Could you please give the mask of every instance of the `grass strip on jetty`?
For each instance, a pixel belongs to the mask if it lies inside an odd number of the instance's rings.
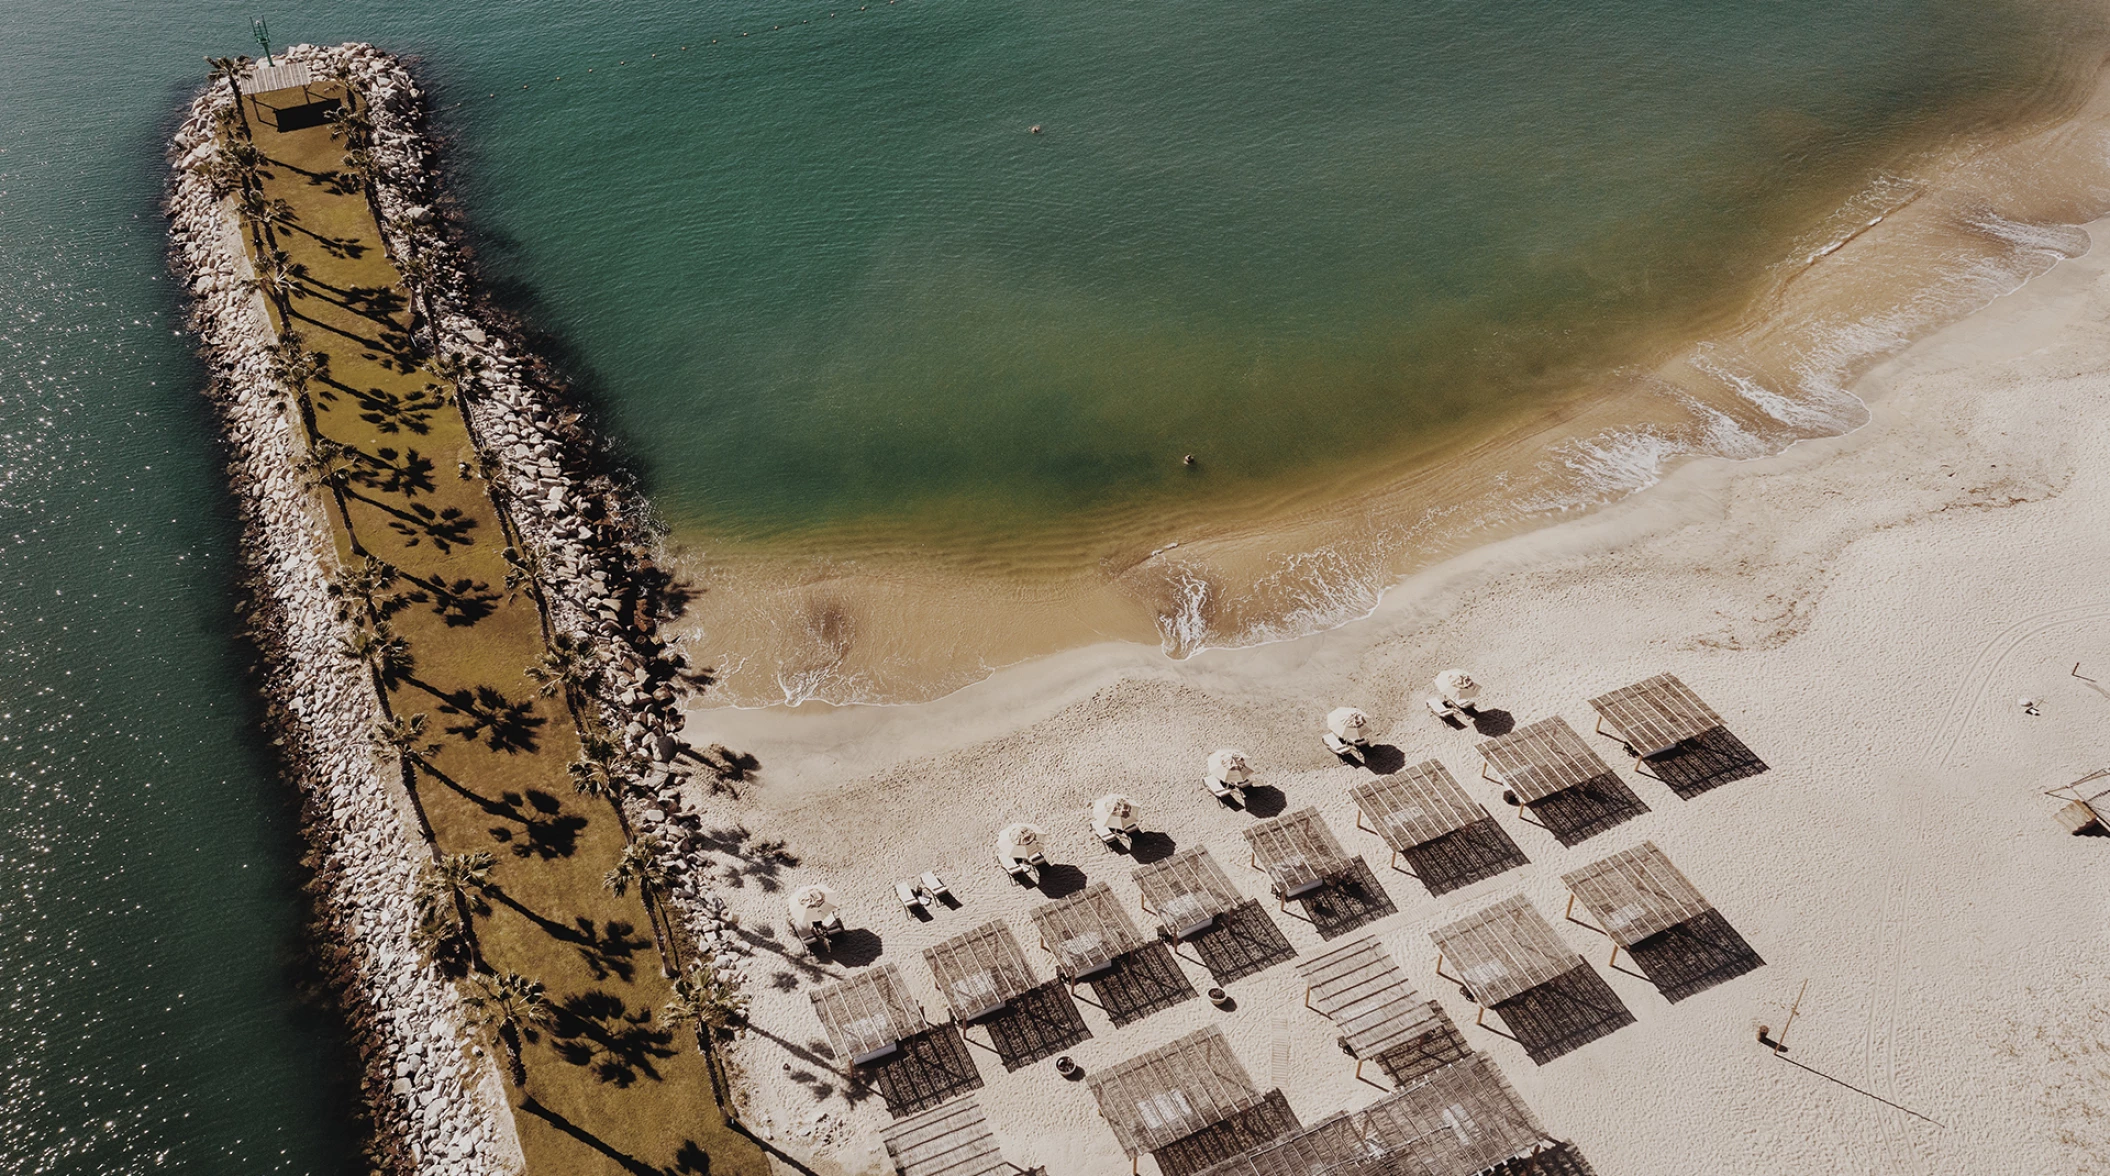
[[[307,425],[309,474],[327,502],[342,566],[340,599],[357,627],[353,642],[384,694],[408,792],[437,856],[491,854],[487,874],[446,894],[463,918],[463,934],[433,940],[472,997],[513,977],[540,987],[543,999],[517,1004],[497,1043],[520,1060],[510,1085],[521,1146],[530,1172],[764,1172],[767,1165],[754,1145],[724,1125],[696,1036],[663,1012],[673,992],[662,956],[686,958],[649,882],[613,894],[605,881],[631,844],[617,801],[621,784],[592,765],[616,755],[588,683],[587,658],[549,624],[532,550],[521,543],[483,475],[485,463],[459,399],[474,394],[473,374],[432,354],[416,289],[420,258],[391,259],[362,171],[359,98],[341,78],[244,97],[224,146],[243,174],[233,197],[276,329],[292,404]]]

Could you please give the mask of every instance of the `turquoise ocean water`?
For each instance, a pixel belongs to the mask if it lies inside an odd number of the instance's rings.
[[[756,543],[865,525],[960,539],[1061,529],[1082,513],[1117,520],[1178,495],[1241,493],[1298,477],[1328,458],[1327,424],[1352,419],[1362,449],[1407,448],[1548,394],[1561,380],[1747,284],[1816,213],[1836,206],[1889,154],[2051,105],[2095,26],[2077,6],[1941,0],[1476,5],[1428,2],[1023,4],[952,0],[867,4],[314,3],[283,13],[233,3],[9,3],[0,10],[0,767],[0,1172],[342,1172],[352,1168],[347,1059],[331,1022],[302,1001],[292,800],[258,743],[230,606],[230,520],[162,246],[160,146],[207,53],[238,52],[259,11],[281,39],[369,39],[421,57],[487,266],[508,298],[550,331],[676,527]],[[1176,481],[1183,451],[1204,454],[1214,482]]]

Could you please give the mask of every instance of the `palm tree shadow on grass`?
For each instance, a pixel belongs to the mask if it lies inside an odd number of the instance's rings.
[[[546,1106],[533,1096],[527,1096],[521,1104],[523,1110],[545,1121],[555,1129],[575,1139],[605,1156],[635,1176],[681,1176],[685,1168],[662,1169],[619,1150],[585,1129],[572,1122],[560,1113]],[[707,1156],[701,1169],[687,1168],[688,1171],[708,1172],[709,1166]],[[680,1154],[685,1155],[694,1143],[688,1143]]]
[[[549,720],[536,712],[534,702],[513,702],[495,687],[486,684],[463,690],[445,691],[411,675],[403,680],[438,699],[438,712],[463,720],[444,727],[446,733],[469,742],[483,742],[491,751],[534,755],[540,749],[536,734]]]
[[[626,921],[612,919],[597,929],[594,920],[578,915],[569,926],[533,910],[495,887],[489,893],[494,900],[526,918],[554,939],[570,944],[576,949],[596,980],[606,980],[612,976],[624,983],[632,982],[635,974],[634,956],[651,943]]]
[[[595,989],[569,997],[556,1007],[550,1032],[551,1046],[564,1061],[589,1070],[599,1081],[625,1089],[643,1079],[658,1081],[663,1078],[654,1063],[679,1054],[670,1031],[655,1024],[653,1011],[648,1007],[632,1011],[622,998],[604,990]]]
[[[560,800],[552,794],[531,789],[524,794],[508,791],[492,801],[421,758],[417,764],[418,769],[488,814],[520,825],[519,831],[501,825],[488,830],[495,841],[507,847],[516,857],[534,857],[544,860],[571,857],[576,851],[578,835],[589,825],[586,817],[564,812]]]

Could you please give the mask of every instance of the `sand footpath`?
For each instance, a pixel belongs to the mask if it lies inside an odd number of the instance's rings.
[[[993,918],[1008,920],[1042,977],[1052,973],[1026,915],[1042,896],[1013,886],[994,868],[989,841],[1007,820],[1035,819],[1052,834],[1052,855],[1134,903],[1133,863],[1100,847],[1085,828],[1091,797],[1124,790],[1182,847],[1205,844],[1247,893],[1266,896],[1239,832],[1255,819],[1206,797],[1198,775],[1211,748],[1241,745],[1290,809],[1315,804],[1347,847],[1368,859],[1398,911],[1372,926],[1425,996],[1438,1000],[1548,1126],[1605,1174],[2110,1172],[2110,840],[2066,835],[2042,791],[2110,763],[2110,260],[2099,248],[1914,347],[1860,382],[1873,414],[1865,429],[1755,461],[1693,460],[1638,497],[1588,517],[1488,547],[1407,579],[1368,620],[1296,641],[1169,662],[1152,647],[1095,645],[1012,668],[939,701],[914,707],[691,712],[686,736],[752,753],[762,765],[736,802],[698,796],[706,812],[788,845],[800,864],[772,871],[725,860],[729,905],[782,940],[783,888],[824,880],[942,1020],[921,948]],[[1666,670],[1682,676],[1771,769],[1684,801],[1598,741],[1650,812],[1569,849],[1520,819],[1478,775],[1477,735],[1440,727],[1419,706],[1433,673],[1464,665],[1487,683],[1486,701],[1525,723],[1557,714],[1587,733],[1590,697]],[[1471,1026],[1474,1006],[1435,974],[1429,929],[1512,894],[1524,894],[1614,988],[1637,1022],[1541,1067],[1506,1037]],[[1500,821],[1532,863],[1438,899],[1386,865],[1383,844],[1355,828],[1348,787],[1367,776],[1319,747],[1320,716],[1341,702],[1362,706],[1408,763],[1438,757]],[[1559,917],[1567,895],[1559,875],[1647,839],[1661,846],[1762,956],[1767,966],[1673,1006],[1637,976],[1604,968],[1605,940]],[[823,1170],[883,1169],[878,1098],[847,1104],[821,1056],[808,992],[846,966],[779,953],[761,941],[749,969],[756,1027],[737,1048],[757,1125]],[[1091,1071],[1209,1023],[1223,1027],[1256,1083],[1280,1087],[1304,1123],[1378,1098],[1381,1085],[1355,1081],[1330,1024],[1303,1008],[1294,969],[1285,964],[1231,985],[1235,1012],[1194,1000],[1119,1030],[1086,1005],[1093,1038],[1070,1052]],[[1128,1167],[1083,1084],[1063,1082],[1046,1061],[1010,1074],[980,1049],[981,1101],[1010,1160],[1068,1176]],[[965,903],[922,924],[894,903],[891,881],[935,867]],[[1754,1024],[1775,1024],[1807,979],[1788,1064],[1755,1044]],[[1322,941],[1292,910],[1275,918],[1303,956]]]

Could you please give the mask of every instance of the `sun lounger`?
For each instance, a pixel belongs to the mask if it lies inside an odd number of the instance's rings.
[[[912,913],[927,909],[932,899],[910,881],[897,881],[896,886],[897,897],[901,902],[906,910]]]
[[[927,872],[922,873],[920,880],[922,890],[933,900],[943,900],[951,897],[949,889],[940,877],[934,872]]]
[[[1039,871],[1031,861],[1020,859],[1012,859],[1003,863],[1005,870],[1015,881],[1028,886],[1037,886],[1039,882]]]
[[[1242,804],[1245,798],[1245,786],[1241,784],[1232,784],[1205,775],[1204,782],[1211,794],[1221,801],[1231,801]]]
[[[1339,757],[1361,759],[1363,752],[1362,745],[1351,743],[1328,731],[1323,737],[1325,745],[1329,751]]]
[[[825,941],[825,936],[813,925],[804,921],[794,920],[789,925],[794,937],[798,939],[801,944],[809,948],[817,946]]]
[[[1124,851],[1130,847],[1130,834],[1124,830],[1118,830],[1103,826],[1097,826],[1094,831],[1098,838],[1109,848]]]

